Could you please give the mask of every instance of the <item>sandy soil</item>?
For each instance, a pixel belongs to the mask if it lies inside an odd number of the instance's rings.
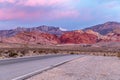
[[[110,57],[94,56],[85,56],[87,57],[80,58],[65,64],[55,68],[42,73],[32,77],[26,80],[120,80],[120,59],[119,59],[116,57]]]

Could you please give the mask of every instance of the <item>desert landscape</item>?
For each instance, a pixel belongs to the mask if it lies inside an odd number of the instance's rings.
[[[120,80],[120,1],[118,0],[78,0],[0,0],[0,80]]]
[[[118,56],[116,55],[120,54],[120,23],[116,22],[108,22],[103,24],[102,24],[84,29],[82,30],[64,31],[60,30],[60,28],[44,26],[37,27],[31,28],[20,28],[9,30],[2,30],[0,31],[1,35],[0,48],[0,57],[1,59],[5,58],[16,57],[30,56],[34,55],[47,54],[85,54],[95,55],[110,56]]]
[[[84,57],[75,59],[68,62],[59,66],[51,68],[46,71],[41,72],[35,75],[25,78],[27,80],[119,80],[120,78],[120,67],[119,69],[120,63],[120,23],[116,22],[108,22],[103,24],[102,24],[88,28],[82,30],[64,31],[63,31],[58,28],[53,27],[43,26],[32,28],[19,28],[11,30],[0,31],[1,35],[0,48],[0,58],[1,60],[6,59],[25,57],[32,56],[38,56],[58,54],[83,55],[84,55]],[[12,30],[12,34],[10,34],[11,32]]]

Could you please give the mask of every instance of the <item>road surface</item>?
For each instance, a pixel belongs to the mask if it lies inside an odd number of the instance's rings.
[[[36,59],[30,58],[28,59],[30,60],[20,61],[18,59],[18,62],[15,62],[11,63],[11,62],[7,64],[2,64],[4,63],[0,64],[0,80],[17,80],[17,78],[18,78],[25,75],[33,72],[38,70],[41,71],[39,70],[44,70],[46,68],[51,66],[55,66],[56,64],[63,63],[63,62],[71,60],[79,57],[84,57],[81,55],[65,55],[63,56],[46,57],[41,59],[41,58]]]

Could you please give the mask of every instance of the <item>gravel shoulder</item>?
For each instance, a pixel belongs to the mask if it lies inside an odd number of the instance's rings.
[[[120,59],[119,59],[116,57],[110,57],[94,56],[86,56],[81,58],[80,58],[72,61],[60,66],[55,68],[42,73],[34,76],[26,80],[120,80]]]

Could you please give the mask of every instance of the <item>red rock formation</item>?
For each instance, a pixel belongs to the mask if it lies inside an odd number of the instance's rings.
[[[14,36],[7,38],[1,39],[2,41],[0,42],[7,43],[12,43],[27,44],[39,44],[44,45],[57,44],[61,43],[64,44],[68,43],[75,44],[82,44],[80,43],[91,44],[101,42],[120,42],[120,29],[116,28],[118,29],[114,29],[111,33],[110,31],[107,35],[102,35],[97,32],[93,32],[95,31],[88,29],[90,30],[81,31],[83,30],[67,31],[63,34],[62,33],[62,37],[61,35],[59,39],[57,35],[56,37],[56,35],[43,32],[37,31],[39,30],[29,31],[24,31],[20,32]]]
[[[120,28],[116,28],[118,29],[115,29],[111,32],[110,32],[106,35],[103,36],[103,35],[100,37],[98,42],[120,42]]]
[[[78,44],[83,43],[90,44],[98,42],[97,41],[97,36],[93,34],[89,34],[85,32],[81,33],[81,32],[74,31],[72,32],[68,32],[63,34],[60,38],[61,42],[64,43],[71,43],[75,44],[73,43]]]
[[[120,42],[120,34],[116,33],[109,33],[105,36],[102,37],[104,38],[99,39],[98,43],[99,42]]]
[[[23,32],[19,33],[16,35],[15,36],[4,39],[3,42],[10,43],[14,43],[27,44],[58,44],[60,42],[56,35],[52,35],[52,34],[45,33],[34,31],[30,32]]]

